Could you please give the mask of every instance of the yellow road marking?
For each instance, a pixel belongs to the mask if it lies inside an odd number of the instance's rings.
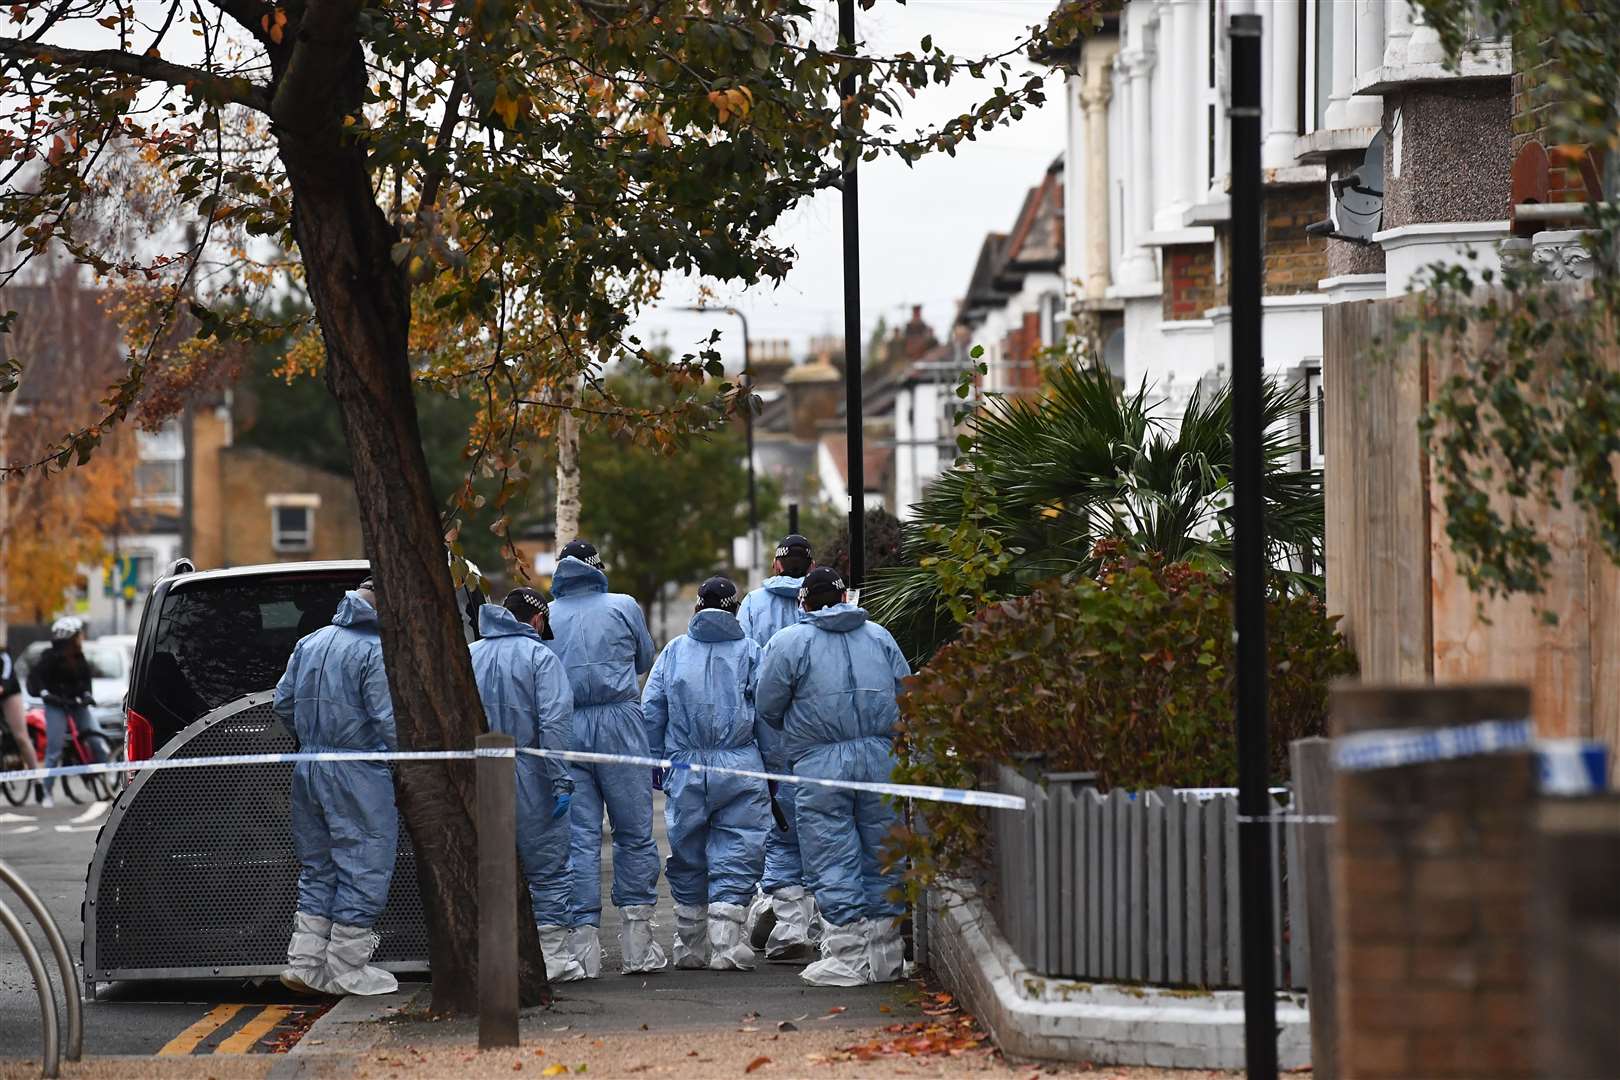
[[[226,1004],[215,1007],[172,1039],[157,1052],[161,1056],[174,1056],[189,1055],[207,1038],[230,1020],[246,1006],[241,1004]]]
[[[260,1040],[272,1031],[291,1011],[289,1006],[268,1006],[235,1033],[220,1043],[214,1052],[218,1054],[242,1054],[250,1052]]]

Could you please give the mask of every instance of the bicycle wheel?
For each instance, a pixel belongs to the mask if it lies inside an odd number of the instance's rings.
[[[33,782],[20,780],[0,782],[0,795],[10,806],[22,806],[27,799]],[[9,770],[14,766],[9,762],[0,767]],[[15,767],[21,768],[20,761]]]
[[[115,798],[125,782],[127,774],[122,770],[112,772],[88,775],[82,778],[96,801],[109,801]],[[119,744],[110,749],[103,759],[110,763],[122,763],[126,760],[123,745]]]

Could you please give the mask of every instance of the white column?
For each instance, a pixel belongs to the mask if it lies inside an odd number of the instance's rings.
[[[1295,164],[1294,147],[1299,134],[1299,22],[1301,11],[1299,3],[1285,2],[1274,5],[1264,13],[1266,18],[1265,33],[1269,46],[1269,66],[1270,80],[1264,117],[1265,137],[1262,153],[1262,165],[1269,169],[1284,168]]]
[[[1406,62],[1410,65],[1429,64],[1438,64],[1444,62],[1445,54],[1438,31],[1428,25],[1421,6],[1413,5],[1411,31],[1407,44]]]
[[[1381,65],[1385,46],[1385,11],[1388,0],[1356,0],[1356,45],[1355,80],[1360,81],[1375,73]],[[1379,126],[1382,122],[1383,113],[1381,96],[1356,95],[1347,104],[1347,116],[1351,123],[1347,126]]]
[[[1226,178],[1229,171],[1229,119],[1225,112],[1230,99],[1229,84],[1229,19],[1237,0],[1224,4],[1219,0],[1209,0],[1215,7],[1213,39],[1209,44],[1215,59],[1214,116],[1214,166],[1207,198],[1212,202],[1226,199]]]
[[[1168,160],[1173,172],[1174,181],[1172,201],[1177,209],[1177,214],[1202,197],[1205,144],[1201,139],[1199,118],[1204,108],[1199,94],[1204,82],[1206,68],[1199,53],[1201,4],[1194,0],[1179,0],[1171,5],[1169,53],[1165,54],[1169,64],[1172,151]]]
[[[1083,79],[1080,97],[1084,117],[1085,219],[1085,247],[1083,259],[1084,292],[1088,298],[1102,298],[1110,284],[1109,261],[1110,222],[1109,145],[1108,107],[1113,93],[1113,42],[1088,38],[1083,48]]]
[[[1402,67],[1407,62],[1408,44],[1413,28],[1413,6],[1410,0],[1391,0],[1386,12],[1385,45],[1381,63],[1384,68]]]
[[[1172,140],[1176,102],[1171,93],[1175,73],[1170,62],[1173,58],[1171,50],[1172,19],[1169,0],[1160,0],[1154,7],[1155,13],[1150,22],[1149,47],[1153,57],[1150,94],[1153,137],[1152,156],[1157,167],[1153,177],[1153,202],[1151,218],[1154,230],[1180,227],[1180,213],[1172,209],[1176,193],[1175,171],[1169,164],[1175,160],[1175,146]]]
[[[1338,0],[1330,6],[1332,17],[1331,41],[1332,45],[1331,89],[1323,126],[1334,129],[1350,126],[1346,119],[1347,103],[1352,94],[1355,66],[1355,32],[1356,0]]]
[[[1152,253],[1140,244],[1152,227],[1153,180],[1151,82],[1152,57],[1141,49],[1138,36],[1137,47],[1118,59],[1126,75],[1128,151],[1125,185],[1127,204],[1125,255],[1120,272],[1121,284],[1133,285],[1150,283],[1155,279],[1156,269]]]

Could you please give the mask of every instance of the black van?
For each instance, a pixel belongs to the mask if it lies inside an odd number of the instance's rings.
[[[298,640],[330,622],[343,595],[366,578],[370,568],[364,560],[263,564],[202,572],[182,568],[154,584],[140,622],[125,705],[127,758],[131,761],[149,759],[176,734],[207,713],[251,693],[274,689]],[[456,592],[468,641],[475,640],[477,612],[485,597],[471,581]]]

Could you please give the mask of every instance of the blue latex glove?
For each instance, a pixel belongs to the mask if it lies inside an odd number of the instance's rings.
[[[664,778],[664,770],[660,768],[655,767],[651,770],[652,774],[652,785],[655,790],[662,790],[662,786]]]
[[[571,792],[563,792],[554,795],[554,807],[552,819],[557,820],[568,814],[571,802]]]

